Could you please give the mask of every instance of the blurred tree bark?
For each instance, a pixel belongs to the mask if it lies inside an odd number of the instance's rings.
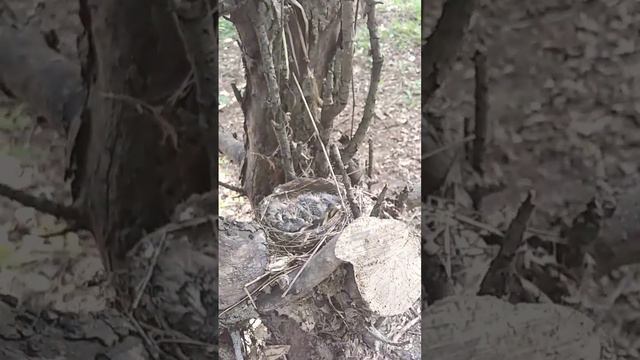
[[[441,188],[444,183],[451,168],[457,157],[455,148],[439,151],[448,144],[455,141],[446,130],[445,120],[431,116],[428,112],[428,104],[443,83],[450,68],[455,61],[462,44],[474,7],[475,0],[446,0],[441,15],[435,27],[428,37],[423,39],[422,50],[422,145],[423,152],[422,171],[423,192],[421,196],[425,197]],[[427,10],[423,6],[423,19]]]
[[[83,81],[87,90],[86,110],[71,125],[68,133],[72,182],[72,195],[77,206],[87,214],[89,225],[100,247],[106,267],[116,271],[120,268],[126,254],[144,234],[166,223],[175,206],[191,194],[206,191],[210,187],[209,164],[205,145],[197,120],[198,109],[193,89],[183,87],[191,69],[177,25],[168,3],[149,0],[132,2],[121,0],[80,0],[80,15],[84,30],[79,42]]]

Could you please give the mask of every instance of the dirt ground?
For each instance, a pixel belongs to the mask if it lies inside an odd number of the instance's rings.
[[[604,180],[623,196],[626,190],[638,184],[638,166],[640,127],[640,54],[637,37],[640,27],[640,2],[629,0],[597,1],[544,0],[535,2],[493,1],[480,1],[462,52],[444,87],[431,104],[431,109],[439,116],[444,116],[452,127],[461,129],[465,118],[473,118],[474,73],[471,58],[476,47],[486,48],[488,59],[491,135],[491,146],[486,168],[493,178],[502,179],[507,189],[484,199],[482,210],[484,217],[496,219],[494,225],[511,216],[528,189],[536,189],[537,209],[531,224],[549,230],[555,230],[548,221],[554,217],[571,220],[595,193],[596,182]],[[630,358],[640,358],[640,329],[638,325],[638,273],[636,268],[627,267],[598,282],[599,295],[584,301],[582,305],[615,340],[621,354]],[[442,1],[438,1],[427,19],[427,27],[431,28],[439,14]],[[621,285],[623,277],[632,280]]]
[[[0,293],[16,296],[19,300],[37,307],[52,306],[56,309],[74,312],[98,311],[104,308],[109,298],[102,287],[96,285],[96,280],[102,271],[101,261],[93,240],[88,234],[71,232],[64,235],[49,237],[44,236],[64,229],[66,224],[49,215],[44,215],[0,197]],[[0,104],[0,182],[39,195],[65,203],[70,203],[69,190],[63,179],[64,167],[64,140],[46,125],[34,127],[34,120],[28,106],[2,97]],[[76,12],[77,2],[58,0],[48,2],[6,1],[15,11],[20,20],[29,19],[29,25],[44,31],[55,29],[60,37],[60,51],[67,56],[75,60],[75,36],[81,30]]]
[[[99,256],[92,238],[85,233],[73,233],[48,238],[43,236],[63,229],[67,224],[0,197],[0,293],[16,296],[23,302],[42,307],[51,306],[60,310],[75,312],[98,311],[105,307],[110,295],[94,282],[102,271]],[[386,183],[395,191],[408,184],[419,184],[419,105],[420,101],[419,2],[413,0],[409,2],[392,1],[379,7],[380,30],[382,37],[382,50],[385,60],[376,114],[370,132],[374,141],[376,162],[374,172],[380,187]],[[0,109],[0,181],[35,194],[41,194],[62,202],[70,202],[68,187],[63,180],[63,152],[64,140],[45,126],[33,127],[34,120],[25,104],[2,98]],[[77,3],[59,0],[48,2],[23,2],[11,0],[10,4],[20,19],[31,18],[30,25],[43,30],[56,29],[61,40],[61,52],[75,60],[75,36],[80,28],[75,14]],[[238,50],[230,37],[221,39],[220,78],[221,126],[241,134],[241,116],[238,106],[234,104],[230,84],[232,80],[243,83]],[[369,78],[368,38],[363,20],[359,20],[357,38],[357,54],[354,65],[355,91],[355,125],[361,116]],[[221,189],[221,214],[247,220],[250,212],[247,203],[225,189]],[[404,330],[404,337],[411,340],[408,355],[400,358],[419,358],[419,326]],[[395,334],[410,320],[403,316],[387,319],[379,330]],[[237,183],[238,169],[220,159],[220,180]],[[352,111],[349,105],[336,122],[340,131],[350,131]]]

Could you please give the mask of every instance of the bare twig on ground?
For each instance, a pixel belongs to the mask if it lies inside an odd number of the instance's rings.
[[[421,316],[417,316],[405,324],[399,331],[394,334],[391,338],[392,341],[397,343],[404,334],[415,325],[420,322],[422,318]]]
[[[215,188],[215,182],[217,178],[217,159],[215,145],[217,141],[218,107],[218,71],[217,36],[214,26],[214,20],[212,16],[213,9],[209,1],[203,0],[195,1],[172,0],[175,9],[174,18],[184,45],[193,72],[196,85],[198,108],[198,124],[204,134],[202,139],[208,150],[211,189]]]
[[[388,345],[400,347],[408,344],[410,342],[408,341],[399,342],[389,339],[385,336],[377,329],[373,326],[368,326],[367,329],[369,333],[370,334],[377,340]]]
[[[82,213],[76,208],[72,206],[68,206],[54,202],[48,199],[31,195],[25,192],[0,183],[0,195],[17,202],[25,206],[33,208],[38,211],[58,217],[83,228],[88,228],[87,222]]]
[[[490,295],[498,297],[502,297],[523,289],[518,289],[518,282],[514,271],[513,262],[517,250],[522,243],[528,220],[533,213],[535,192],[530,191],[527,197],[518,210],[505,235],[505,237],[498,254],[491,264],[482,281],[478,295]]]
[[[379,195],[373,208],[370,214],[371,217],[379,217],[381,210],[382,205],[384,201],[388,187],[387,184],[385,184]]]
[[[163,251],[167,236],[167,232],[165,231],[156,249],[154,249],[154,253],[148,268],[143,279],[141,281],[136,287],[133,301],[130,308],[130,312],[137,308],[155,269],[159,256]]]
[[[475,136],[473,144],[472,161],[472,165],[475,171],[482,175],[483,172],[483,160],[486,149],[486,141],[488,126],[488,94],[486,60],[486,55],[477,50],[473,58],[475,66],[475,127],[474,132]]]
[[[381,53],[376,16],[375,7],[377,3],[375,0],[368,0],[367,5],[367,27],[369,32],[372,62],[371,75],[369,88],[363,112],[362,118],[355,133],[344,150],[342,156],[344,162],[348,163],[355,154],[365,137],[374,115],[375,105],[384,59]]]
[[[258,14],[249,13],[254,26],[263,66],[263,70],[268,89],[268,107],[271,114],[271,122],[275,132],[279,147],[283,170],[284,170],[286,181],[294,180],[296,177],[291,154],[291,148],[286,129],[286,118],[281,105],[280,92],[277,76],[265,21],[267,14],[267,7],[265,3],[258,4]]]
[[[442,13],[434,30],[426,40],[426,44],[423,43],[422,54],[422,77],[423,81],[422,86],[422,102],[423,112],[425,109],[425,105],[441,85],[462,44],[465,32],[469,23],[474,8],[475,0],[448,0],[444,5]]]
[[[431,157],[455,147],[465,144],[475,139],[475,135],[471,135],[471,136],[466,137],[458,141],[453,142],[444,146],[422,155],[422,160],[424,160]]]
[[[342,161],[338,147],[335,144],[331,146],[331,153],[334,163],[340,172],[343,178],[343,182],[345,187],[346,196],[353,214],[354,218],[358,218],[360,215],[360,210],[355,201],[353,193],[350,179]]]
[[[242,188],[231,185],[221,181],[218,181],[218,184],[223,187],[236,192],[242,195],[244,195],[246,194],[244,190]]]

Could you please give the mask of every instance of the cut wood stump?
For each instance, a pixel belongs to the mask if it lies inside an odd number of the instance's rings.
[[[382,316],[391,316],[401,314],[411,307],[420,297],[421,292],[420,277],[420,236],[412,232],[407,224],[395,219],[383,219],[371,217],[360,217],[349,224],[339,236],[335,248],[336,257],[353,265],[355,279],[361,296],[371,310]]]
[[[451,297],[435,303],[423,312],[422,345],[422,357],[431,360],[540,360],[593,360],[606,359],[604,352],[608,350],[607,343],[603,336],[598,332],[593,321],[579,312],[570,308],[553,304],[511,304],[493,297],[486,296],[472,297]]]

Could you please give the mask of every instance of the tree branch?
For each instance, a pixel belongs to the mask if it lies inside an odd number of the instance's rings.
[[[203,141],[207,145],[210,167],[210,175],[211,189],[215,188],[217,175],[217,152],[215,148],[217,141],[218,107],[217,36],[212,15],[212,9],[209,2],[205,0],[187,1],[175,0],[175,20],[184,44],[194,75],[197,90],[198,114],[199,112],[198,122],[203,134]]]
[[[341,3],[341,25],[340,29],[341,39],[341,49],[339,52],[339,58],[334,59],[334,67],[333,71],[329,68],[328,75],[323,83],[322,108],[320,115],[320,138],[318,141],[329,147],[330,136],[334,126],[333,123],[335,119],[345,108],[348,103],[350,86],[353,82],[353,72],[352,67],[354,51],[353,50],[353,42],[355,18],[354,13],[354,4],[353,0],[343,0]],[[321,152],[320,146],[318,146],[315,156],[316,163],[315,168],[317,176],[325,176],[328,172],[327,163]],[[333,87],[333,78],[337,79],[334,89]]]
[[[343,182],[345,186],[346,195],[354,218],[358,218],[361,214],[359,209],[355,201],[354,196],[352,191],[351,182],[340,155],[337,145],[333,144],[330,150],[332,159],[337,167],[343,178]]]
[[[369,33],[371,47],[372,65],[370,83],[362,118],[354,135],[350,140],[342,155],[343,161],[347,164],[357,152],[359,145],[363,142],[373,117],[378,89],[381,76],[381,71],[384,61],[380,51],[379,37],[375,12],[376,1],[372,0],[368,0],[367,7],[367,26]]]
[[[274,129],[280,150],[280,154],[283,168],[287,182],[296,178],[291,155],[291,148],[286,129],[286,117],[282,109],[280,96],[280,92],[272,53],[271,51],[267,28],[265,23],[268,11],[265,2],[258,4],[258,14],[249,13],[255,28],[256,35],[262,61],[264,74],[268,89],[268,106],[271,113],[272,125]]]
[[[445,4],[443,8],[442,14],[434,30],[426,40],[426,44],[423,43],[422,52],[423,89],[422,106],[424,111],[425,106],[429,100],[441,85],[446,74],[457,54],[460,48],[474,8],[475,0],[448,0]]]
[[[345,108],[348,103],[349,95],[349,86],[352,81],[353,41],[354,25],[355,20],[354,17],[353,0],[343,0],[341,4],[342,20],[341,18],[342,52],[340,62],[340,76],[336,91],[337,95],[333,103],[324,104],[321,114],[321,137],[324,144],[328,143],[329,138],[333,125],[333,121],[338,114]]]
[[[54,202],[48,199],[31,195],[23,191],[12,188],[4,184],[0,184],[0,195],[17,202],[25,206],[33,208],[41,212],[53,215],[57,217],[73,223],[84,228],[87,226],[87,222],[81,212],[76,208],[72,206],[68,206]]]
[[[242,188],[220,181],[218,181],[218,185],[222,186],[223,187],[236,192],[240,194],[241,195],[246,195],[246,193]]]

